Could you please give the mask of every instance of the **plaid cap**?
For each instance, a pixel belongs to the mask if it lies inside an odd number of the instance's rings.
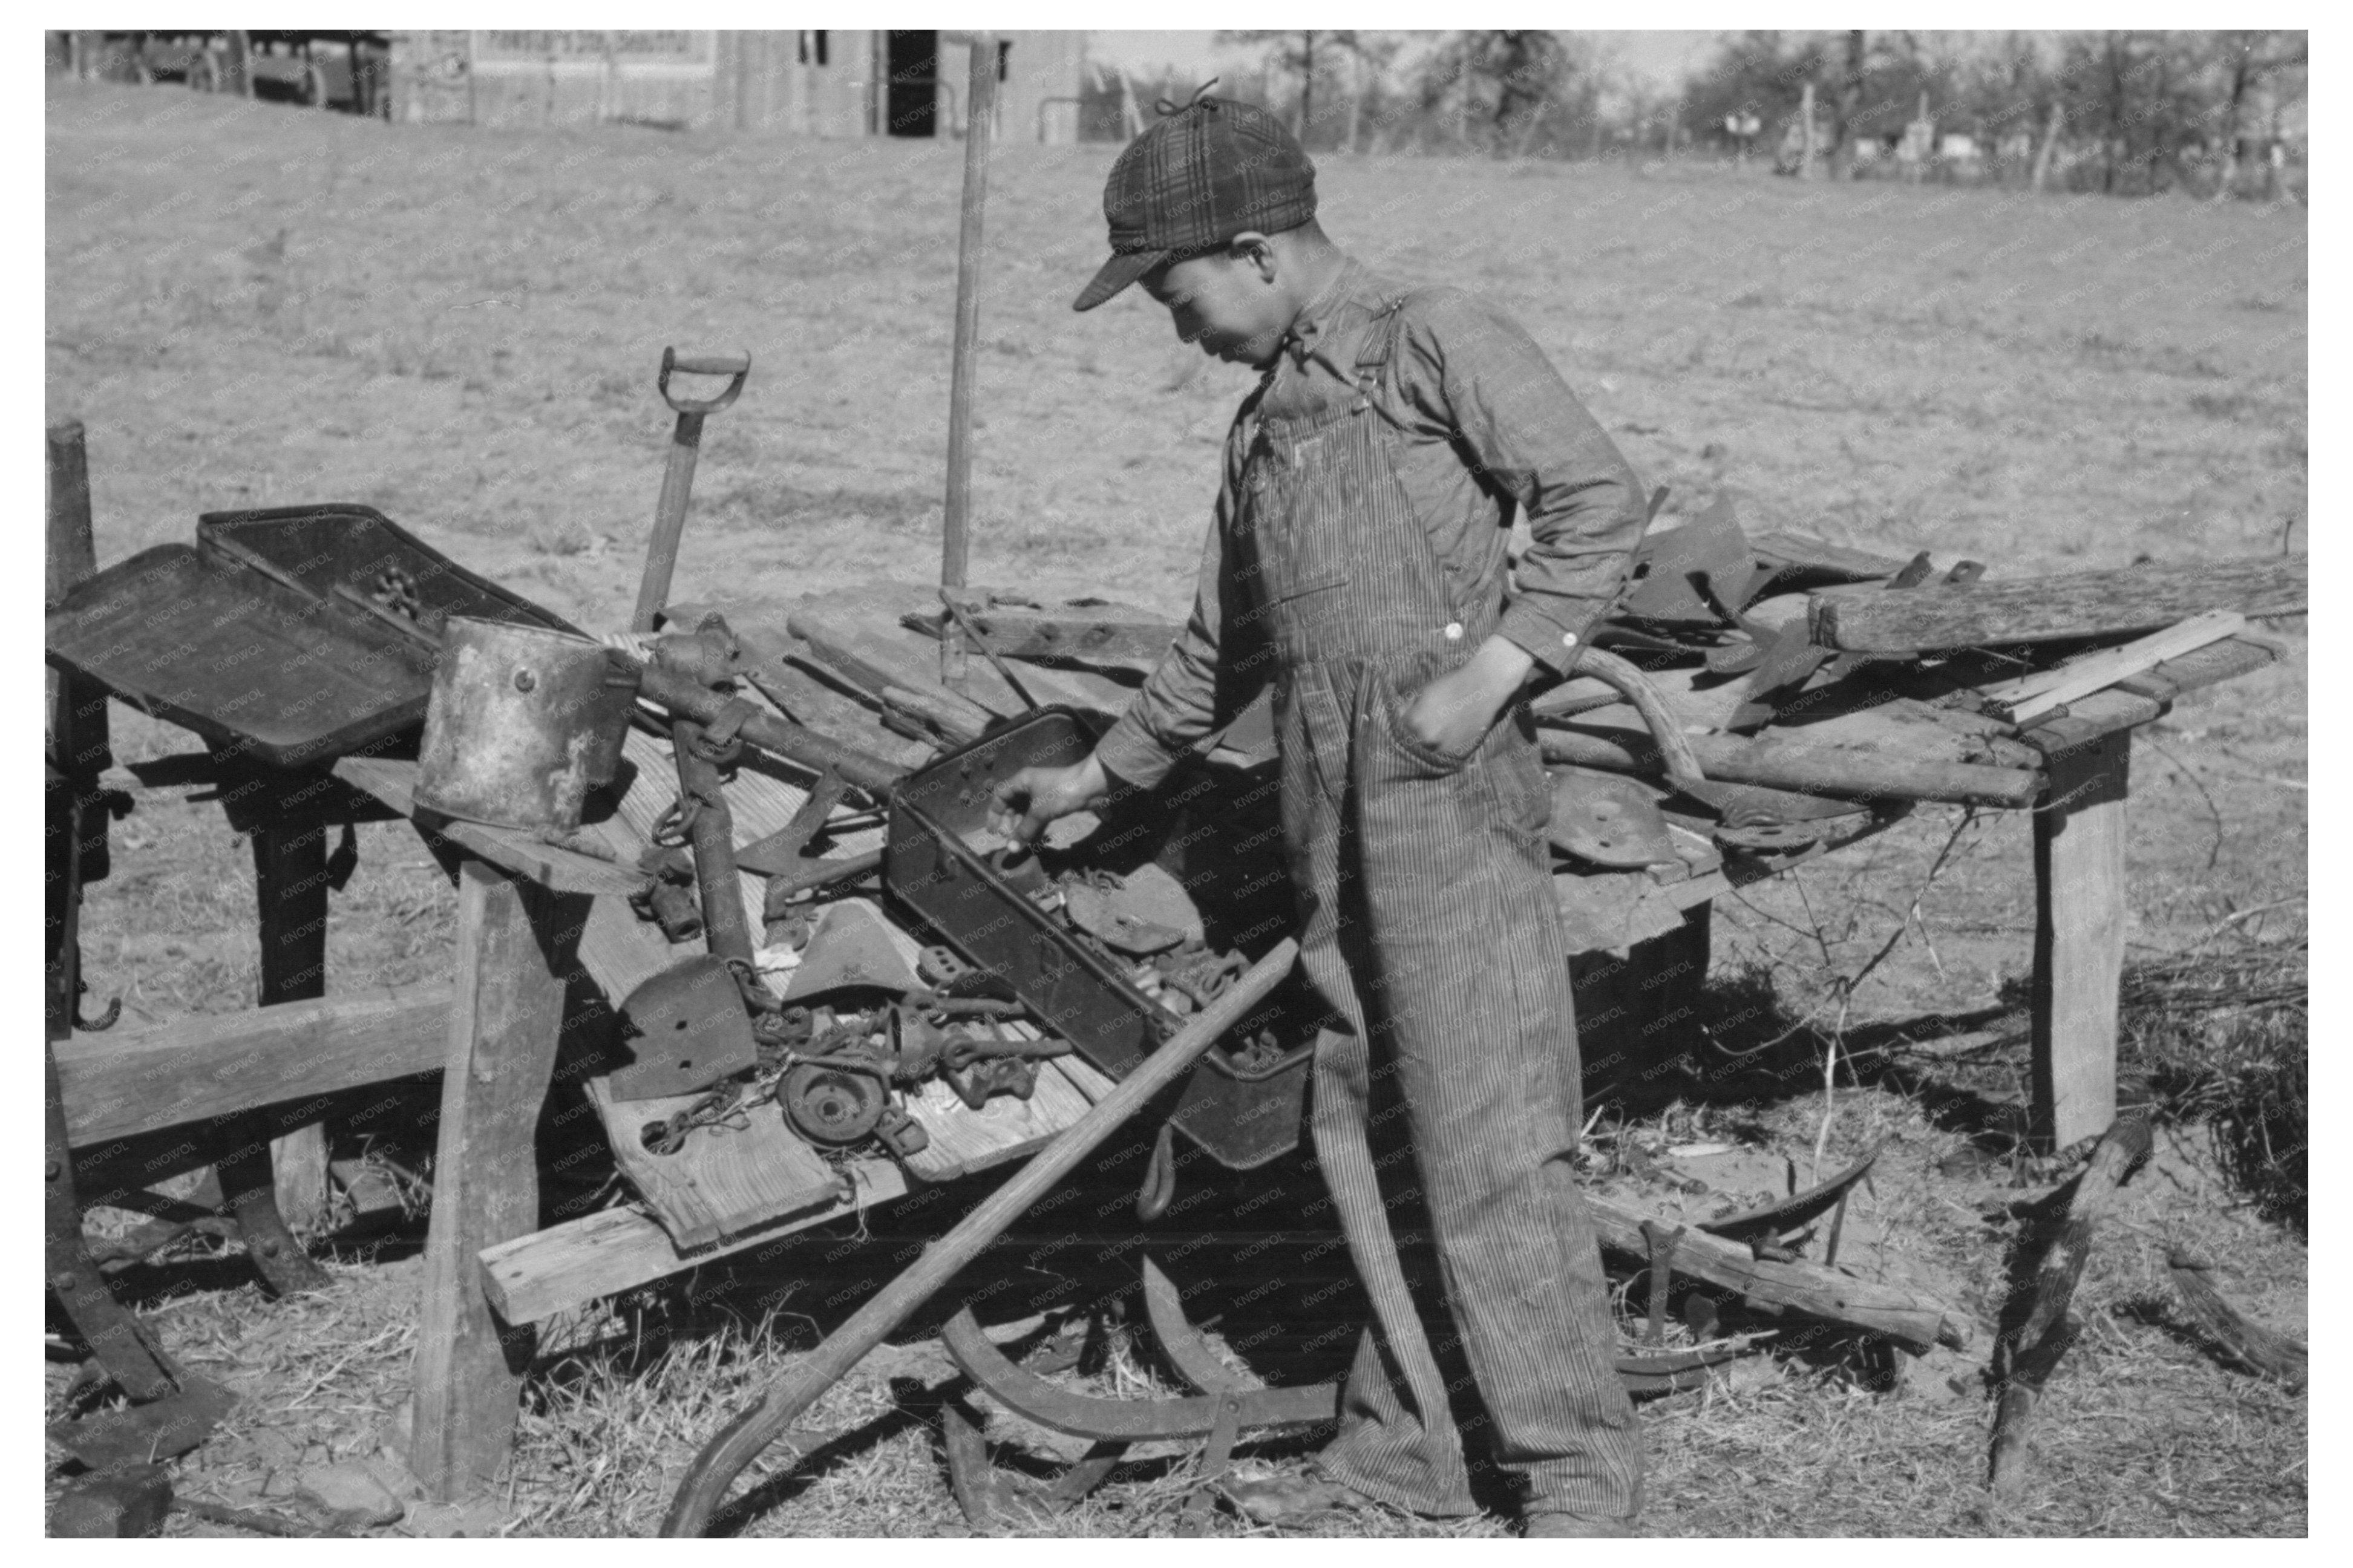
[[[1303,225],[1315,215],[1314,167],[1299,143],[1277,119],[1257,107],[1210,97],[1204,91],[1150,127],[1122,152],[1107,181],[1103,202],[1113,254],[1074,300],[1073,310],[1083,311],[1101,304],[1170,257],[1213,250],[1246,229],[1275,233]]]

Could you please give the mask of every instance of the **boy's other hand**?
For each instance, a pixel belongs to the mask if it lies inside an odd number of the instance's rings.
[[[1433,679],[1411,698],[1401,716],[1402,724],[1416,742],[1431,751],[1451,756],[1466,755],[1477,745],[1525,679],[1534,662],[1532,656],[1502,636],[1491,636],[1465,666]]]
[[[1108,775],[1092,754],[1083,762],[1062,768],[1028,768],[996,786],[988,823],[991,830],[1020,843],[1032,843],[1051,821],[1097,804],[1109,795]]]

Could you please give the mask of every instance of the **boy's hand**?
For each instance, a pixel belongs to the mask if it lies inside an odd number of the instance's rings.
[[[1492,635],[1463,668],[1434,679],[1409,700],[1400,719],[1410,736],[1425,748],[1451,756],[1467,754],[1482,739],[1525,679],[1534,662],[1532,655],[1503,637]]]
[[[992,830],[1018,843],[1032,843],[1051,821],[1097,804],[1109,795],[1109,779],[1102,766],[1092,754],[1083,762],[1062,768],[1028,768],[997,785],[987,824]]]

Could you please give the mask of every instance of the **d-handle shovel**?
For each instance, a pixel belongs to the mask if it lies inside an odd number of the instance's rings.
[[[630,630],[640,633],[652,631],[656,615],[665,606],[677,558],[705,416],[729,407],[740,393],[750,368],[750,355],[680,358],[672,346],[664,348],[657,385],[667,405],[678,414],[657,510],[657,517]],[[732,377],[724,392],[713,399],[689,400],[673,396],[669,387],[672,373]]]

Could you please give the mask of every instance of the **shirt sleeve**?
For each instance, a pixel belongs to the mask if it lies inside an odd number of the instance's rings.
[[[1554,673],[1567,673],[1594,623],[1607,614],[1624,587],[1647,520],[1638,480],[1625,458],[1529,335],[1513,320],[1468,294],[1443,289],[1408,313],[1399,353],[1398,387],[1416,406],[1451,427],[1483,486],[1514,500],[1528,516],[1532,542],[1517,564],[1517,591],[1507,600],[1497,631]]]
[[[1107,772],[1124,783],[1148,789],[1161,783],[1183,754],[1230,721],[1256,688],[1249,676],[1265,661],[1239,656],[1229,628],[1250,621],[1238,599],[1241,588],[1229,569],[1227,537],[1233,520],[1239,476],[1242,416],[1239,415],[1227,440],[1224,476],[1198,567],[1195,605],[1183,629],[1129,708],[1099,742],[1094,755]]]

